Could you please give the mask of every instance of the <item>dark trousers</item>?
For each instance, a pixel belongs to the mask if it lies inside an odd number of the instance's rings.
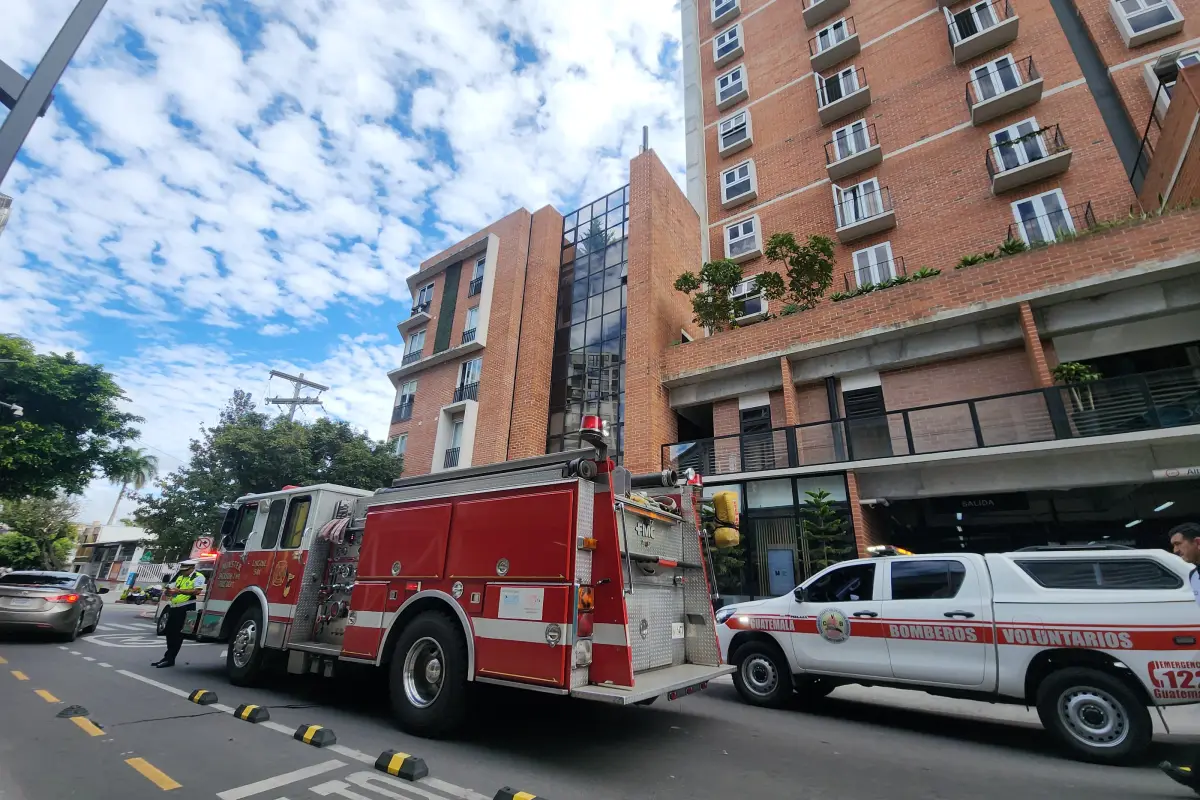
[[[164,657],[165,661],[173,663],[183,644],[183,633],[182,628],[188,612],[195,609],[194,603],[184,606],[170,606],[167,611],[168,615],[166,630],[167,649]]]

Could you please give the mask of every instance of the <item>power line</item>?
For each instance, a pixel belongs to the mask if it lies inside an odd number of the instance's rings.
[[[278,397],[265,399],[265,403],[289,407],[288,420],[293,421],[297,407],[308,405],[321,406],[320,393],[329,390],[329,387],[305,379],[303,373],[297,376],[292,375],[275,370],[270,370],[270,377],[278,377],[292,383],[295,389],[291,398]],[[300,397],[301,387],[305,387],[317,390],[317,396]]]

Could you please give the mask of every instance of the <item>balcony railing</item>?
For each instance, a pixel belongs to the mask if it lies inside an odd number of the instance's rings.
[[[776,429],[762,433],[722,436],[662,446],[663,468],[693,468],[703,475],[710,476],[1051,441],[1066,440],[1200,424],[1200,367],[1188,367],[1105,379],[1077,386],[1058,386],[893,411],[873,416],[848,418]]]
[[[979,125],[1016,110],[1029,106],[1040,99],[1044,82],[1031,56],[1015,61],[988,65],[986,69],[971,70],[971,78],[965,84],[965,96],[973,125]]]
[[[449,448],[445,451],[443,467],[446,469],[456,468],[458,466],[460,454],[460,447],[455,447],[453,448]]]
[[[411,419],[413,411],[414,400],[409,400],[399,403],[394,407],[391,422],[393,424]]]
[[[431,301],[427,301],[413,305],[410,316],[415,316],[419,314],[428,314],[431,306]]]
[[[478,382],[462,385],[456,388],[453,397],[453,402],[457,403],[466,400],[477,400],[479,384]]]
[[[474,341],[476,337],[476,328],[471,328],[463,331],[461,342],[463,344],[469,343]]]
[[[835,203],[836,226],[835,233],[841,243],[848,243],[869,235],[895,227],[895,214],[889,188],[885,186],[869,191],[859,193],[843,192],[839,201]]]
[[[404,355],[402,359],[402,366],[406,366],[420,360],[422,356],[422,351],[418,350]]]
[[[837,102],[867,86],[865,71],[863,67],[856,67],[854,71],[855,77],[855,85],[849,86],[839,77],[835,80],[830,80],[823,83],[818,82],[817,94],[818,98],[818,107],[822,108]]]
[[[1073,236],[1081,231],[1095,227],[1097,223],[1090,201],[1085,203],[1067,207],[1061,210],[1039,215],[1026,217],[1022,221],[1009,224],[1004,240],[1020,240],[1031,246],[1050,243]]]
[[[840,131],[836,137],[825,143],[825,151],[827,166],[852,157],[874,146],[879,144],[875,124],[867,124],[864,130],[856,129],[850,132]]]
[[[472,297],[481,293],[483,284],[483,277],[481,276],[471,280],[468,289],[468,297]]]
[[[1138,155],[1130,174],[1130,182],[1136,194],[1140,195],[1154,154],[1154,147],[1161,135],[1162,127],[1157,112],[1163,97],[1168,94],[1165,88],[1165,83],[1160,81],[1151,106],[1151,111],[1140,144]]]
[[[1055,166],[1056,157],[1070,150],[1061,132],[1059,125],[1055,124],[1027,134],[1017,139],[994,145],[987,150],[985,160],[989,177],[996,187],[998,176],[1020,170],[1037,169],[1037,173],[1021,183],[1030,182],[1064,170],[1065,166]]]
[[[844,273],[844,285],[847,292],[869,285],[882,283],[896,277],[907,275],[904,258],[897,256],[892,259],[875,263],[868,267],[859,268]]]
[[[1017,18],[1013,10],[1010,0],[992,0],[985,4],[976,4],[956,15],[948,24],[948,38],[956,64],[961,64],[988,51],[1014,40],[1017,34]]]
[[[857,33],[853,17],[846,17],[842,37],[836,41],[830,36],[826,36],[823,47],[820,33],[810,39],[808,43],[811,67],[815,71],[824,70],[853,56],[860,52],[860,47]],[[833,25],[836,25],[844,20],[840,20]]]

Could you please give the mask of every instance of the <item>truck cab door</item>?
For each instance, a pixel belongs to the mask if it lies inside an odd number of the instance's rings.
[[[995,678],[992,664],[990,583],[972,558],[947,556],[934,558],[902,557],[887,561],[888,575],[883,608],[893,678],[977,689]]]
[[[886,642],[882,634],[882,601],[878,599],[881,591],[882,571],[874,561],[856,561],[830,567],[796,590],[792,614],[798,618],[796,625],[797,634],[792,636],[796,664],[800,669],[848,676],[887,677],[891,675]]]

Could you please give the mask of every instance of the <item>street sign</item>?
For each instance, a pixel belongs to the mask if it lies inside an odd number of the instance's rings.
[[[190,554],[190,558],[197,558],[204,554],[212,551],[213,547],[213,541],[212,537],[206,536],[200,536],[194,542]]]
[[[1200,478],[1200,466],[1183,467],[1171,468],[1151,471],[1153,478],[1157,480],[1189,478]]]

